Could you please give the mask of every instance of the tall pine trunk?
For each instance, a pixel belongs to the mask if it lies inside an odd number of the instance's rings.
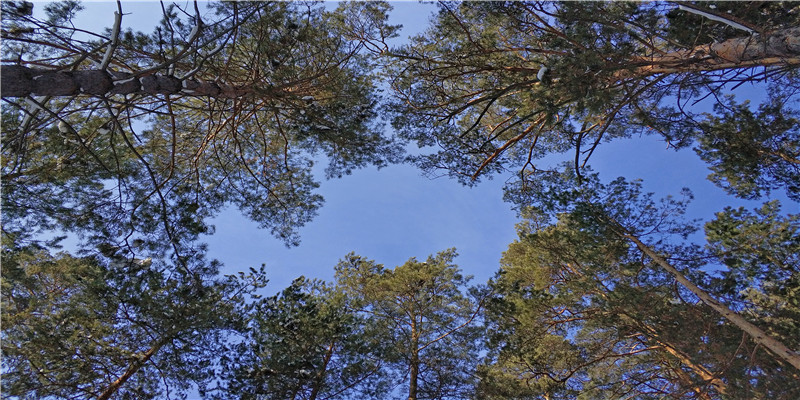
[[[650,57],[639,57],[631,60],[630,64],[634,69],[619,72],[616,77],[620,79],[661,74],[707,71],[760,66],[764,67],[774,65],[800,65],[800,28],[794,27],[763,34],[755,34],[699,46],[693,48],[654,55]]]
[[[632,234],[626,232],[620,233],[620,236],[631,241],[644,253],[670,274],[682,285],[698,297],[704,303],[717,312],[726,319],[741,329],[747,334],[758,344],[763,346],[780,359],[800,370],[800,354],[790,349],[780,341],[770,336],[765,332],[714,298],[705,291],[697,286],[687,278],[677,269],[670,264],[662,257]],[[622,226],[616,223],[617,226]]]
[[[408,400],[417,400],[419,366],[420,362],[419,355],[419,334],[416,323],[415,315],[411,325],[411,352],[409,380],[409,391]]]
[[[257,90],[253,86],[239,87],[187,78],[182,80],[172,76],[153,74],[139,76],[135,74],[111,72],[101,70],[61,71],[29,68],[17,65],[4,65],[0,70],[2,84],[0,91],[1,97],[24,97],[29,95],[46,96],[104,95],[157,94],[200,96],[209,96],[223,98],[237,98],[255,94]]]

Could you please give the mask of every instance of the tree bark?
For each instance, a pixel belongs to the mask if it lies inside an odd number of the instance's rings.
[[[764,346],[779,358],[787,362],[796,368],[800,370],[800,354],[791,350],[780,341],[770,336],[765,332],[742,317],[717,300],[712,297],[706,292],[687,279],[684,275],[660,256],[652,249],[638,239],[638,237],[628,233],[621,233],[620,236],[631,241],[644,253],[674,277],[678,282],[689,290],[699,298],[703,302],[746,333],[758,344]]]
[[[411,326],[411,350],[412,352],[410,360],[410,364],[409,391],[408,400],[417,400],[419,366],[420,362],[419,355],[419,335],[415,320],[413,320]],[[415,316],[411,317],[415,319]]]
[[[332,358],[333,354],[335,350],[335,342],[329,345],[327,349],[323,360],[323,364],[318,372],[310,395],[309,396],[309,400],[316,400],[317,397],[324,383],[325,376],[327,372],[327,368]]]
[[[696,363],[684,352],[662,338],[654,328],[646,323],[632,318],[630,318],[635,326],[641,329],[642,333],[657,344],[667,352],[676,358],[684,365],[688,367],[705,381],[711,384],[720,394],[725,395],[727,391],[727,386],[724,381],[718,377],[701,364]]]
[[[417,398],[418,385],[419,363],[419,359],[418,352],[415,350],[412,355],[410,366],[410,372],[409,393],[408,400],[416,400]]]
[[[194,79],[180,79],[170,76],[155,74],[141,76],[125,73],[110,73],[104,70],[60,71],[27,68],[19,65],[5,65],[0,68],[0,79],[2,83],[0,90],[1,97],[25,97],[30,95],[45,96],[73,96],[83,94],[91,95],[140,94],[164,94],[194,96],[207,96],[223,98],[238,98],[256,94],[257,90],[253,87],[236,87],[219,83],[202,81]]]
[[[166,342],[166,340],[162,340],[154,345],[134,361],[132,363],[125,372],[107,387],[97,398],[97,400],[107,400],[113,396],[124,383],[144,366],[147,362]]]
[[[684,371],[679,366],[676,368],[669,368],[675,374],[682,385],[690,390],[696,394],[697,398],[704,400],[713,400],[711,396],[705,391],[693,384],[691,377]]]
[[[649,57],[640,57],[631,61],[631,65],[635,67],[631,70],[621,71],[617,77],[621,79],[661,74],[667,74],[698,71],[709,71],[756,66],[787,65],[800,65],[800,27],[795,27],[779,30],[762,35],[754,34],[750,36],[730,39],[720,42],[700,46],[690,49],[675,51]]]
[[[702,365],[694,363],[687,355],[668,343],[664,342],[657,338],[653,339],[666,351],[678,359],[680,362],[688,367],[705,381],[711,384],[720,394],[725,395],[727,391],[727,386],[722,379],[718,378]]]

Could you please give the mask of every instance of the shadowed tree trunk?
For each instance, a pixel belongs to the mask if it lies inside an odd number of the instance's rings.
[[[3,97],[22,97],[30,95],[47,96],[73,96],[82,94],[97,95],[162,94],[198,96],[208,96],[224,98],[236,98],[249,96],[259,92],[265,93],[251,86],[236,87],[224,84],[193,79],[181,79],[171,76],[155,74],[141,76],[125,73],[111,73],[101,70],[63,71],[38,69],[34,69],[16,65],[2,66],[2,86],[0,90]]]
[[[410,369],[409,378],[409,391],[408,400],[417,400],[418,383],[420,362],[419,353],[419,337],[417,327],[416,316],[412,316],[413,320],[411,326],[411,358],[409,364]]]

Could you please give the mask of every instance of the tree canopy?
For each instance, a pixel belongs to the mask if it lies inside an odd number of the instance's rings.
[[[389,3],[227,2],[161,4],[158,23],[151,33],[129,28],[122,2],[104,32],[92,32],[75,24],[83,6],[73,0],[43,4],[20,1],[2,1],[2,253],[2,395],[4,399],[122,399],[181,398],[193,394],[212,399],[440,399],[739,398],[794,399],[800,396],[800,220],[794,208],[800,199],[800,79],[800,5],[792,2],[441,2],[427,30],[397,47],[387,44],[401,29],[388,23]],[[504,196],[520,214],[519,238],[509,245],[488,285],[471,286],[452,249],[390,268],[352,252],[339,261],[332,282],[300,277],[277,294],[264,296],[265,268],[223,276],[200,238],[215,231],[210,220],[230,205],[289,246],[299,243],[298,229],[311,220],[322,206],[318,177],[337,178],[367,166],[381,167],[405,161],[413,163],[429,176],[448,175],[469,186],[492,176],[509,175]],[[691,148],[709,169],[708,179],[729,196],[706,220],[685,220],[691,190],[659,200],[638,181],[622,177],[605,181],[591,169],[592,154],[607,141],[635,139],[652,134],[674,151]],[[732,206],[734,201],[765,199],[760,206]],[[60,246],[66,237],[79,239],[67,252]]]
[[[632,394],[636,398],[666,396],[706,398],[792,398],[798,394],[797,373],[796,337],[787,335],[797,321],[794,282],[798,273],[795,262],[781,255],[795,247],[796,216],[777,217],[777,203],[769,203],[755,216],[743,210],[726,210],[707,223],[708,241],[707,250],[685,241],[696,228],[681,218],[691,195],[684,193],[683,199],[667,198],[657,202],[651,193],[642,193],[641,184],[620,179],[602,185],[595,174],[586,174],[584,183],[578,188],[575,174],[542,180],[541,194],[520,228],[520,240],[510,245],[493,285],[497,294],[489,315],[495,358],[484,368],[486,393],[501,398],[526,398],[526,393],[544,394],[550,398],[619,397]],[[743,261],[752,271],[745,274],[737,259],[744,248],[762,263]],[[710,272],[725,263],[729,269],[719,275]],[[740,282],[739,290],[725,287],[725,282]],[[767,275],[784,272],[779,282]],[[737,300],[737,296],[752,296],[752,301]],[[768,349],[764,356],[757,356],[758,349]]]
[[[19,248],[6,244],[3,250],[2,307],[3,397],[29,399],[54,398],[150,398],[166,396],[209,384],[215,373],[219,353],[224,351],[225,336],[241,328],[248,295],[264,285],[263,270],[247,276],[218,278],[215,264],[196,270],[192,278],[182,277],[164,268],[153,268],[149,263],[115,264],[107,266],[94,257],[77,258],[65,253],[53,255],[38,246]]]
[[[425,172],[450,175],[468,184],[505,170],[518,174],[517,185],[536,179],[536,173],[551,168],[536,161],[548,155],[564,153],[576,168],[586,166],[595,149],[604,142],[643,133],[661,134],[670,146],[679,147],[699,143],[700,154],[714,165],[714,180],[734,193],[757,198],[761,191],[779,187],[793,194],[798,179],[797,124],[794,114],[798,86],[796,68],[800,55],[797,8],[790,2],[748,3],[747,7],[725,2],[702,3],[666,2],[503,2],[457,3],[443,2],[430,29],[392,52],[389,72],[395,95],[393,124],[401,136],[436,151],[411,157]],[[772,89],[760,113],[753,115],[748,107],[733,108],[721,93],[745,91],[744,84],[757,82]],[[704,117],[696,104],[714,105],[727,111]],[[714,129],[726,137],[707,135]],[[717,18],[703,17],[698,11]],[[733,134],[732,125],[741,129]]]
[[[106,243],[131,250],[131,241],[138,240],[158,259],[170,258],[179,265],[183,249],[200,234],[213,230],[205,221],[229,203],[238,206],[243,213],[289,244],[297,243],[296,229],[311,219],[322,202],[311,168],[322,156],[330,160],[324,174],[332,178],[369,164],[381,166],[396,159],[397,147],[384,136],[375,110],[379,99],[364,42],[353,34],[346,8],[381,8],[377,5],[350,5],[335,13],[291,3],[211,3],[212,17],[204,21],[198,5],[186,9],[173,5],[164,8],[161,22],[151,35],[122,29],[123,11],[120,7],[113,29],[93,35],[69,25],[81,6],[76,2],[47,4],[43,20],[24,12],[26,3],[4,2],[3,24],[13,33],[4,33],[3,58],[17,62],[2,69],[5,83],[30,78],[36,96],[14,97],[3,94],[3,167],[4,233],[27,236],[54,229],[80,233],[89,247]],[[68,81],[81,83],[68,95],[38,91],[38,85],[50,88]],[[379,34],[392,35],[392,28]]]
[[[378,324],[354,312],[343,293],[327,283],[299,277],[279,294],[257,302],[252,310],[245,339],[224,356],[227,362],[223,374],[225,390],[215,395],[219,398],[236,397],[246,399],[331,399],[352,397],[380,398],[389,392],[393,375],[384,367],[383,345],[378,338],[383,337]]]
[[[413,259],[390,270],[370,260],[351,254],[336,266],[337,283],[352,301],[355,308],[384,327],[385,333],[381,338],[388,347],[384,358],[407,377],[407,399],[461,399],[469,396],[473,384],[472,371],[477,354],[476,322],[483,303],[479,291],[467,295],[469,277],[463,276],[453,261],[457,253],[452,249],[429,257],[424,263]]]

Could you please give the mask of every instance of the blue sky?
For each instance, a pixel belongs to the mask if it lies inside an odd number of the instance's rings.
[[[271,282],[266,292],[278,292],[300,275],[328,280],[332,279],[334,266],[340,258],[351,251],[389,266],[399,265],[411,257],[424,258],[433,253],[455,246],[460,255],[456,260],[465,273],[476,276],[474,283],[483,283],[497,271],[502,253],[516,237],[515,229],[516,217],[509,204],[502,202],[502,188],[505,178],[501,176],[470,189],[446,178],[430,179],[421,176],[418,170],[409,165],[394,165],[378,171],[373,168],[356,171],[350,176],[321,182],[320,192],[326,200],[317,217],[300,230],[302,242],[299,247],[289,248],[231,208],[215,219],[216,234],[207,238],[211,256],[225,263],[224,273],[232,273],[265,263]],[[643,179],[645,188],[661,196],[678,193],[683,187],[690,187],[696,195],[689,209],[689,217],[709,219],[726,205],[746,205],[752,209],[761,203],[734,200],[704,178],[709,172],[705,164],[690,150],[675,152],[666,148],[666,144],[650,136],[602,144],[592,158],[592,166],[605,181],[620,176]],[[389,22],[404,25],[400,38],[423,31],[435,6],[413,2],[392,2],[395,8]],[[160,17],[160,6],[155,2],[123,2],[124,26],[149,32]],[[76,25],[88,24],[94,30],[111,25],[116,4],[109,2],[88,2]],[[749,95],[760,96],[759,87],[751,87]],[[796,204],[783,200],[784,207],[796,208]]]
[[[428,255],[453,247],[461,254],[456,261],[466,274],[476,275],[474,283],[484,282],[496,271],[502,251],[517,237],[515,232],[516,215],[502,200],[503,179],[496,178],[472,190],[446,178],[429,179],[420,175],[420,171],[410,165],[393,165],[379,170],[371,168],[356,171],[350,176],[321,182],[320,193],[325,197],[325,203],[316,218],[300,230],[302,242],[299,247],[288,248],[232,209],[215,219],[216,233],[207,239],[211,256],[223,262],[231,272],[266,263],[272,291],[279,291],[300,275],[327,280],[333,279],[333,268],[339,259],[351,251],[388,266],[398,265],[413,257],[424,260]],[[390,23],[403,25],[401,37],[389,44],[400,45],[407,37],[424,31],[430,14],[437,9],[434,5],[410,2],[392,2],[394,9],[390,16]]]

